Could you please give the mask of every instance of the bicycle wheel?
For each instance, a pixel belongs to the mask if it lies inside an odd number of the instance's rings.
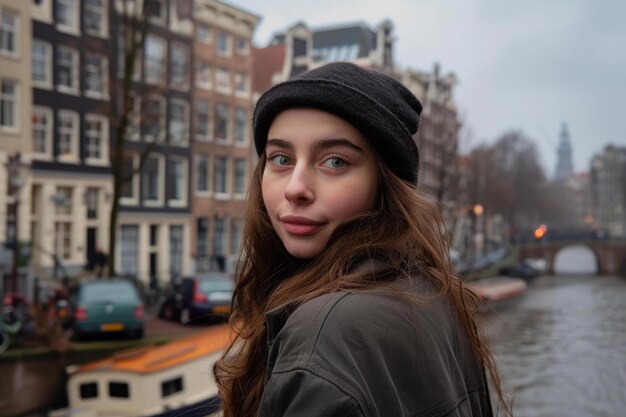
[[[8,348],[10,342],[8,333],[2,325],[0,325],[0,354],[4,353]]]

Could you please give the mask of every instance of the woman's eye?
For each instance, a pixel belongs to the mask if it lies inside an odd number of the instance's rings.
[[[274,165],[279,166],[287,166],[291,164],[291,159],[288,157],[284,155],[276,155],[270,158],[270,162]]]
[[[331,157],[324,161],[323,165],[329,168],[335,169],[339,169],[344,168],[347,164],[347,162],[343,159],[336,157]]]

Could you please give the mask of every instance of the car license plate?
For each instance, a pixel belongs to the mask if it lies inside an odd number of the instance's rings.
[[[106,324],[102,324],[101,326],[101,330],[104,331],[120,331],[124,329],[124,327],[123,323],[108,323]]]
[[[227,314],[230,313],[231,310],[229,306],[217,306],[213,309],[215,313]]]

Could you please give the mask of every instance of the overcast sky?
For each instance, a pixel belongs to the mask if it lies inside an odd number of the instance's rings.
[[[545,172],[551,177],[556,163],[556,149],[561,122],[567,122],[573,147],[573,160],[576,171],[588,170],[591,157],[609,143],[626,146],[626,0],[525,0],[511,1],[489,0],[405,0],[397,1],[375,0],[290,0],[226,0],[262,17],[254,36],[256,46],[265,46],[274,32],[283,30],[301,20],[312,28],[330,25],[362,21],[373,27],[386,18],[393,22],[396,38],[394,59],[398,66],[430,71],[435,62],[439,62],[443,72],[454,72],[460,81],[454,93],[465,127],[462,136],[464,149],[482,142],[492,142],[508,129],[520,129],[537,142]]]

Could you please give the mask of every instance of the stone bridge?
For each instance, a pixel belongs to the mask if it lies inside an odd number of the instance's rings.
[[[519,259],[522,260],[528,258],[545,258],[548,264],[548,272],[552,274],[554,273],[555,260],[560,251],[567,248],[581,245],[586,247],[594,253],[597,264],[597,270],[599,275],[619,275],[626,276],[626,239],[585,239],[583,240],[566,240],[540,241],[521,244],[519,248]]]

